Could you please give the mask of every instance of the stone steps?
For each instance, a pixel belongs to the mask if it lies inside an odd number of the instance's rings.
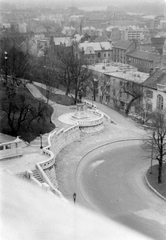
[[[44,183],[44,181],[42,177],[40,175],[37,169],[33,170],[32,169],[33,177],[36,178],[40,183]]]

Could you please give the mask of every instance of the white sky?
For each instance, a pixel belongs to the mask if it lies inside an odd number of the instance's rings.
[[[165,2],[166,4],[166,0],[0,0],[0,2],[13,2],[11,3],[17,2],[22,3],[26,3],[26,4],[31,2],[32,3],[51,3],[55,3],[63,5],[81,5],[87,7],[89,6],[90,8],[94,6],[108,7],[106,6],[113,4],[118,4],[131,3],[129,2],[133,3],[150,2],[148,3],[154,2],[158,3],[159,2]]]

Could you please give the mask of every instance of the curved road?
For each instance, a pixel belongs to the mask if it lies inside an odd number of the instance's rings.
[[[144,154],[137,141],[124,142],[112,144],[98,149],[87,156],[80,163],[77,169],[76,176],[77,186],[77,190],[88,203],[99,212],[114,220],[126,225],[154,239],[166,240],[166,203],[149,190],[145,183],[144,176],[145,172],[149,165],[149,160],[146,159]]]

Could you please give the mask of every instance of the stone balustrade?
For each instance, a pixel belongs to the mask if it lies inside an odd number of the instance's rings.
[[[62,129],[57,132],[56,130],[55,130],[50,133],[48,137],[48,146],[44,148],[43,147],[42,153],[48,156],[49,158],[45,161],[40,162],[36,164],[36,167],[44,180],[50,187],[51,191],[62,198],[63,198],[62,194],[58,191],[58,185],[56,179],[55,163],[55,159],[56,157],[63,148],[69,144],[79,139],[80,139],[80,133],[79,126],[77,125],[75,126],[70,127],[66,130]]]
[[[89,114],[93,114],[95,116],[96,114],[96,118],[94,119],[85,119],[87,118],[78,121],[78,123],[79,127],[82,132],[93,132],[102,130],[104,127],[104,123],[103,125],[104,119],[103,120],[104,116],[104,115],[95,108],[96,109],[87,109],[87,111]]]
[[[97,111],[97,106],[91,102],[90,102],[86,100],[84,100],[84,102],[86,106],[95,110],[96,109]],[[99,111],[99,112],[103,114],[103,115],[106,119],[107,121],[112,122],[113,122],[111,119],[106,113]]]

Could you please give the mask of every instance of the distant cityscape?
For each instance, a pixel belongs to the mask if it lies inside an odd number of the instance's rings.
[[[135,82],[135,74],[141,84],[148,82],[145,86],[149,88],[149,79],[159,68],[162,82],[165,75],[166,63],[166,15],[164,14],[166,2],[147,2],[136,4],[128,2],[126,6],[124,4],[107,6],[105,10],[101,10],[86,11],[80,8],[75,7],[75,1],[71,2],[72,6],[66,7],[67,2],[64,2],[64,7],[54,4],[50,1],[46,8],[43,1],[41,5],[37,5],[38,1],[36,3],[37,7],[31,7],[31,4],[25,6],[12,3],[7,3],[1,2],[0,29],[0,45],[1,57],[4,51],[8,51],[7,40],[14,39],[15,43],[20,49],[36,58],[46,57],[48,52],[53,50],[56,58],[57,49],[63,45],[66,49],[71,48],[78,57],[83,57],[90,69],[94,70],[98,82],[103,79],[109,79],[110,83],[116,78],[121,85],[121,78],[126,81],[131,81]],[[117,92],[116,95],[114,87],[110,88],[105,80],[102,84],[107,86],[109,94],[102,95],[103,86],[99,86],[98,93],[98,100],[102,101],[111,106],[118,101],[119,105],[122,110],[126,109],[128,102],[128,97],[124,98]],[[125,73],[118,75],[112,72],[114,67],[118,67],[117,71],[128,71],[128,68],[135,73],[126,75]],[[147,107],[154,110],[158,104],[156,99],[152,102],[148,102]],[[142,8],[150,14],[140,13]],[[98,72],[99,67],[94,67],[98,65],[102,66]],[[158,92],[157,82],[156,78],[156,89]],[[98,1],[94,8],[99,6]],[[92,9],[92,3],[88,10]],[[164,94],[161,98],[166,98]],[[102,8],[106,7],[103,4]]]

